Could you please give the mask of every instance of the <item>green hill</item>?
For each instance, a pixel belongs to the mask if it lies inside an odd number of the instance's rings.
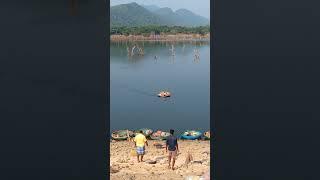
[[[157,10],[161,8],[155,5],[142,5],[143,7],[152,12],[153,12]]]
[[[131,3],[129,4],[125,4],[114,6],[110,8],[110,18],[111,26],[135,26],[154,25],[161,25],[166,23],[158,16],[141,6],[136,3]]]
[[[202,26],[209,25],[209,20],[205,18],[195,14],[188,10],[184,9],[180,9],[174,12],[169,8],[159,8],[156,6],[150,5],[152,6],[141,6],[136,3],[131,3],[127,4],[123,4],[110,7],[110,17],[111,27],[118,26],[125,26],[132,27],[152,25],[182,26],[190,27],[193,26]]]
[[[178,18],[176,19],[179,19],[179,23],[184,25],[187,26],[204,26],[210,24],[209,20],[201,16],[197,15],[190,11],[186,9],[180,9],[174,12]]]

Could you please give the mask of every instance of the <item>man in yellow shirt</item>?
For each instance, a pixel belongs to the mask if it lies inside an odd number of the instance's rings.
[[[149,146],[148,145],[148,143],[146,138],[142,133],[144,132],[140,131],[139,132],[135,137],[134,139],[136,151],[137,151],[137,156],[138,162],[142,162],[143,161],[143,157],[145,153],[145,145]],[[142,158],[139,158],[140,157]]]

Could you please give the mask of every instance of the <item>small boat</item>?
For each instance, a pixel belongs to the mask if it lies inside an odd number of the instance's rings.
[[[120,130],[112,132],[111,136],[112,138],[112,139],[120,141],[118,140],[127,140],[128,136],[131,137],[133,136],[133,132],[128,130]]]
[[[204,133],[204,139],[206,140],[210,140],[210,131],[208,131]]]
[[[140,130],[142,130],[144,136],[145,135],[147,137],[148,137],[154,132],[150,129],[146,128],[144,128],[134,131],[134,136],[139,133]]]
[[[170,97],[171,95],[171,93],[167,91],[161,91],[158,95],[158,97]]]
[[[199,131],[191,130],[189,130],[185,132],[181,135],[180,139],[181,137],[181,139],[192,140],[201,139],[202,133]]]
[[[167,137],[171,135],[170,134],[169,132],[164,132],[159,130],[155,132],[150,135],[150,138],[153,140],[166,140]]]

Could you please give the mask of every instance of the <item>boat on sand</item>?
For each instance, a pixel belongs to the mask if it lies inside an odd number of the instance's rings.
[[[208,131],[204,133],[204,139],[206,140],[210,140],[210,131]]]
[[[134,136],[139,133],[140,130],[144,133],[141,133],[146,136],[147,137],[148,137],[154,132],[150,129],[146,128],[143,128],[135,131],[134,132]]]
[[[187,130],[189,131],[186,131],[182,134],[180,138],[183,139],[188,140],[192,140],[201,139],[202,133],[199,131],[191,130]]]
[[[164,132],[159,130],[155,132],[150,135],[150,138],[153,140],[166,140],[167,137],[171,135],[170,134],[169,132]]]
[[[133,135],[133,132],[129,130],[119,130],[112,132],[111,136],[112,138],[112,139],[120,141],[118,140],[127,140],[129,136],[130,137],[134,136]]]

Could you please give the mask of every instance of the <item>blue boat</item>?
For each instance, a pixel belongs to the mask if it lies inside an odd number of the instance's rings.
[[[182,139],[188,140],[192,140],[201,139],[202,133],[199,131],[191,130],[189,130],[185,132],[179,137]]]

